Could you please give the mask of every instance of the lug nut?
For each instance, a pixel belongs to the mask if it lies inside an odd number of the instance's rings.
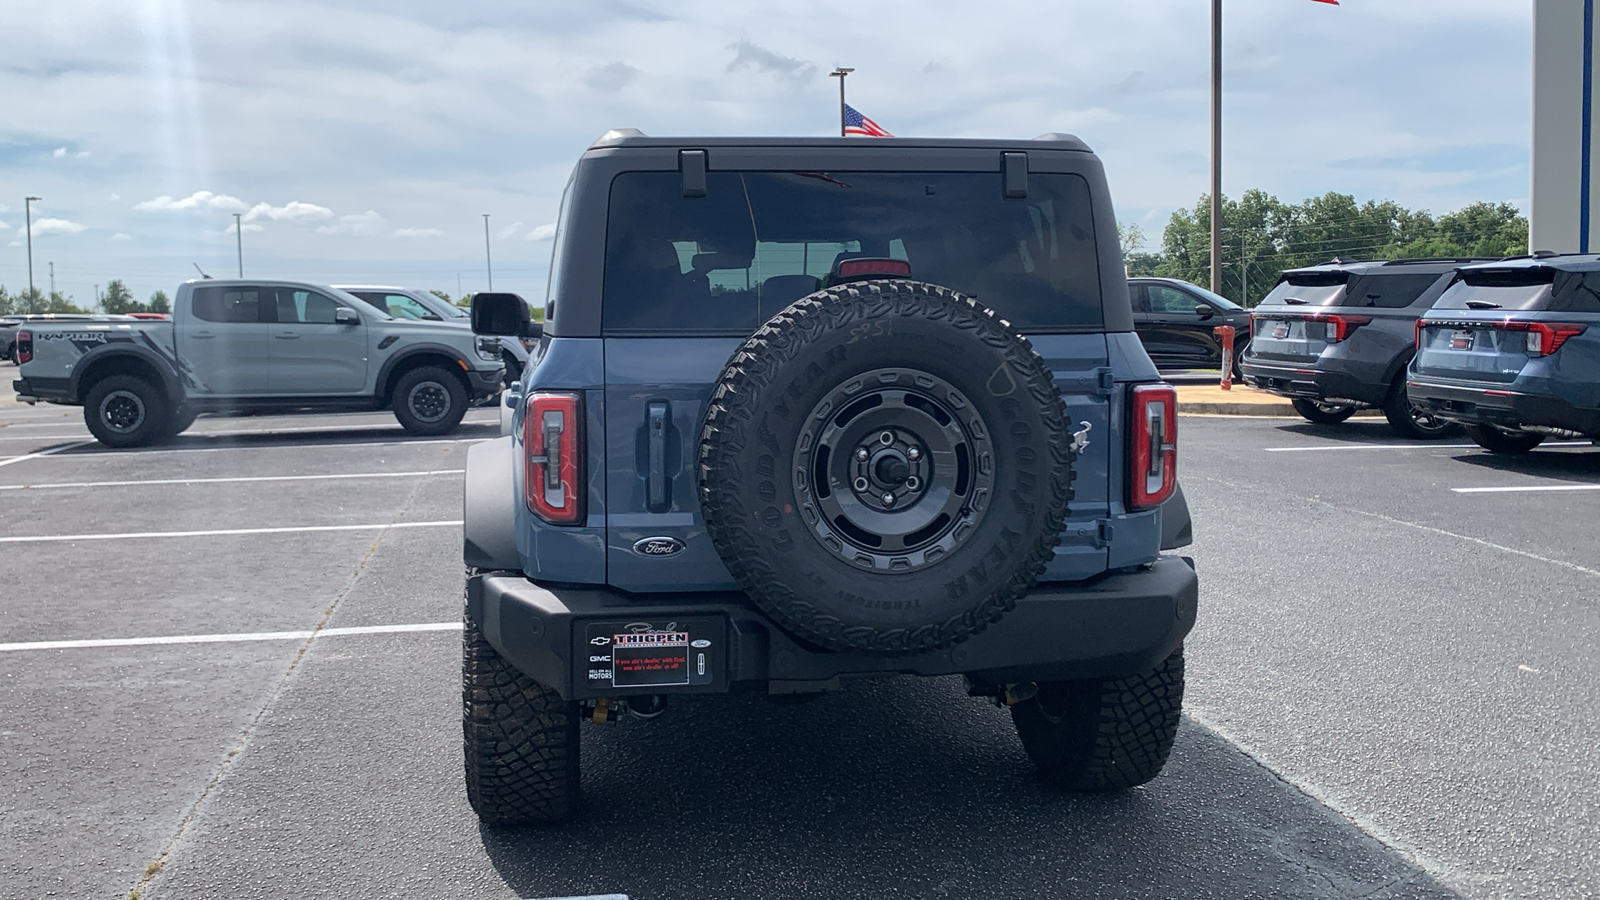
[[[894,443],[894,436],[892,432],[886,430],[881,433],[879,437],[879,442],[887,446]]]
[[[863,477],[859,477],[854,480],[853,485],[856,491],[861,492],[865,492],[869,486],[867,479]]]
[[[882,501],[885,506],[893,506],[895,501],[895,496],[891,493],[886,492],[881,497]]]
[[[857,449],[855,454],[855,458],[860,461],[866,461],[869,457],[869,451],[864,447]]]
[[[906,452],[907,458],[914,461],[920,458],[921,452],[918,447],[912,446]]]
[[[915,491],[919,489],[920,485],[919,479],[915,476],[910,476],[905,480],[905,485],[908,490]]]

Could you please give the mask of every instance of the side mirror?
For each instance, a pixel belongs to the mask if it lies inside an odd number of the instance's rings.
[[[524,331],[521,337],[526,340],[533,341],[537,341],[542,338],[543,330],[542,323],[536,322],[531,320],[524,325]]]
[[[334,323],[340,325],[359,325],[361,322],[361,317],[357,312],[348,308],[340,307],[335,310],[335,314]]]
[[[526,302],[517,294],[505,292],[485,292],[474,295],[471,302],[471,323],[474,334],[520,338],[526,336],[531,325],[531,313]]]
[[[1208,305],[1196,305],[1195,312],[1201,320],[1207,320],[1215,316],[1215,311]]]

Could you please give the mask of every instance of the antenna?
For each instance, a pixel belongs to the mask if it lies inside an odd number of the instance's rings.
[[[203,279],[210,280],[212,277],[205,273],[198,265],[198,263],[192,263],[198,272],[202,275]]]

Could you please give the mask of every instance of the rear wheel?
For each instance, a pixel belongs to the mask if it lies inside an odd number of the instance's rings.
[[[1011,707],[1013,719],[1025,749],[1048,781],[1074,791],[1108,791],[1129,788],[1148,782],[1160,772],[1169,756],[1179,725],[1185,673],[1183,651],[1181,647],[1151,671],[1119,679],[1101,680],[1094,679],[1041,683],[1037,695]]]
[[[163,392],[150,382],[133,375],[112,375],[95,382],[84,399],[84,416],[87,427],[99,442],[109,447],[126,448],[146,446],[156,443],[166,436],[173,413]]]
[[[1303,398],[1291,398],[1291,404],[1297,413],[1309,421],[1319,424],[1338,424],[1353,416],[1356,411],[1355,407],[1344,405],[1319,402]]]
[[[457,427],[465,414],[469,401],[466,389],[460,379],[447,370],[436,366],[423,366],[403,374],[395,386],[392,403],[394,414],[401,425],[411,434],[431,436],[449,433]]]
[[[1418,439],[1430,439],[1446,437],[1456,432],[1458,427],[1455,423],[1442,419],[1409,401],[1403,372],[1389,391],[1383,409],[1386,419],[1392,428],[1403,437]]]
[[[579,797],[579,704],[563,700],[556,691],[535,681],[511,665],[487,642],[470,614],[463,613],[462,715],[465,782],[468,800],[482,822],[491,825],[549,824],[569,817]]]
[[[1466,427],[1467,435],[1482,448],[1498,454],[1515,455],[1529,452],[1545,440],[1546,435],[1531,433],[1506,431],[1490,425],[1471,425]]]

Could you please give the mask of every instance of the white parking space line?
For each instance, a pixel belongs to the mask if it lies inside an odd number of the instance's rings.
[[[64,451],[86,446],[95,443],[94,441],[82,441],[21,456],[0,459],[0,466],[6,466],[30,460],[51,457]]]
[[[61,451],[96,443],[88,441],[24,457],[15,457],[14,461],[42,457],[64,460],[96,459],[129,456],[180,453],[207,453],[261,450],[306,449],[352,447],[375,447],[471,443],[485,442],[494,438],[470,438],[466,439],[432,439],[385,441],[365,441],[256,445],[234,444],[217,447],[192,447],[162,448],[143,450],[121,450],[102,448],[93,452],[58,456]]]
[[[38,490],[72,488],[93,488],[154,485],[240,483],[364,479],[413,478],[464,474],[464,469],[445,469],[402,472],[326,474],[312,475],[156,479],[120,481],[75,482],[0,485],[0,491],[17,490]]]
[[[1319,445],[1288,447],[1273,447],[1263,448],[1267,452],[1309,452],[1332,451],[1393,450],[1477,449],[1478,445],[1473,443],[1455,444],[1420,443],[1374,443],[1364,444],[1358,443],[1331,445]],[[1540,448],[1571,447],[1589,446],[1590,442],[1586,441],[1543,442]]]
[[[1600,484],[1567,484],[1563,485],[1503,486],[1484,487],[1452,488],[1453,492],[1466,494],[1487,493],[1528,493],[1551,492],[1592,491],[1600,490]]]
[[[0,537],[0,544],[63,542],[106,540],[171,538],[327,532],[442,527],[460,527],[463,523],[461,519],[446,521],[383,523],[352,525],[306,526],[180,531],[66,535],[16,536]]]
[[[55,439],[63,440],[86,437],[86,432],[82,429],[77,429],[76,433],[59,435],[34,435],[0,436],[0,441],[16,442],[21,441],[43,442]]]
[[[438,622],[390,625],[324,628],[318,631],[307,630],[272,632],[166,636],[133,638],[96,639],[0,643],[0,652],[130,647],[143,646],[302,640],[313,637],[459,631],[462,627],[461,622]]]

